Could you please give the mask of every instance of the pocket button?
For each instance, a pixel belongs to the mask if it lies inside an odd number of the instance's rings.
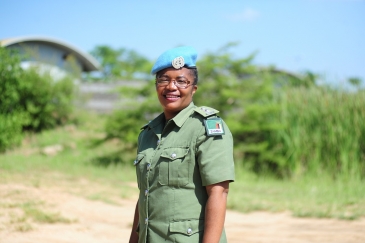
[[[190,228],[187,229],[187,234],[190,235],[192,234],[192,229]]]

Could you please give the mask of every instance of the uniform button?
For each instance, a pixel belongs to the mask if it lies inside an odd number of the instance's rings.
[[[147,165],[147,170],[150,170],[151,168],[151,164],[149,162]]]
[[[135,166],[138,162],[137,160],[134,160],[133,164],[134,163]]]
[[[148,224],[148,218],[145,219],[145,224]]]
[[[187,229],[187,234],[191,235],[192,233],[192,229],[190,228]]]
[[[150,190],[145,190],[145,196],[147,196],[149,191]]]
[[[176,158],[176,153],[172,153],[171,156],[171,158],[174,158],[172,159]]]
[[[159,145],[161,141],[159,139],[157,142],[157,145]]]

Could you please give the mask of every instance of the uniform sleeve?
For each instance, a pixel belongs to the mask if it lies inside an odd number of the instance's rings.
[[[199,166],[203,186],[214,184],[225,181],[234,181],[235,177],[234,171],[233,148],[233,138],[231,133],[227,125],[223,122],[225,133],[224,135],[214,136],[208,137],[205,132],[205,128],[203,127],[202,135],[198,137],[197,142],[197,148],[196,155]]]

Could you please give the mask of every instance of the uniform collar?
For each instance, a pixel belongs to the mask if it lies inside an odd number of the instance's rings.
[[[175,117],[171,119],[178,127],[181,127],[190,115],[195,108],[196,107],[192,101],[188,106],[179,112]],[[152,128],[156,127],[165,123],[165,120],[164,113],[162,113],[158,116],[147,125],[151,128]]]
[[[182,110],[173,118],[172,119],[178,127],[181,127],[191,114],[192,112],[195,108],[196,107],[192,101],[187,107]]]

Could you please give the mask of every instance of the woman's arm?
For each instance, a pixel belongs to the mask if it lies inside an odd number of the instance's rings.
[[[223,229],[225,218],[226,211],[227,197],[229,189],[229,181],[226,181],[215,184],[206,186],[207,193],[208,195],[208,199],[206,204],[205,215],[205,226],[204,230],[203,243],[218,243],[220,239]]]
[[[137,228],[139,219],[138,202],[138,200],[136,205],[134,217],[133,224],[130,237],[129,243],[138,243],[139,236],[138,235],[137,230],[136,232]]]

